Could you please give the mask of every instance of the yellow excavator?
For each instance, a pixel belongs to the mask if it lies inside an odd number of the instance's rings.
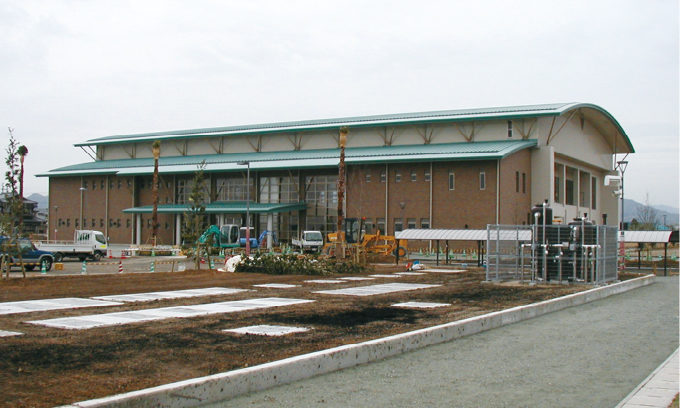
[[[382,235],[379,229],[374,233],[370,233],[366,229],[365,218],[344,218],[344,230],[327,234],[326,242],[323,248],[323,253],[327,255],[334,255],[335,246],[339,238],[350,246],[358,246],[363,252],[382,255],[396,255],[398,250],[399,257],[403,257],[406,253],[406,249],[400,245],[393,235]]]

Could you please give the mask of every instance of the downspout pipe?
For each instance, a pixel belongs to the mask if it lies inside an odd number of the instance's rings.
[[[499,220],[500,214],[500,159],[497,160],[496,177],[496,219],[495,223],[498,224],[500,223],[500,218]]]

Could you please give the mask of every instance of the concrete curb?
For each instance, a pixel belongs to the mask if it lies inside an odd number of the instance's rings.
[[[441,343],[574,306],[580,305],[654,283],[654,274],[533,304],[518,307],[418,330],[356,344],[347,345],[293,357],[256,366],[178,382],[109,397],[74,403],[67,407],[183,407],[196,406],[221,401],[251,392],[265,389],[322,374],[382,359],[431,345]]]

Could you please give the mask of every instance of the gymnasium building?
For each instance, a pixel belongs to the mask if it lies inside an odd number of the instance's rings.
[[[603,184],[606,175],[614,174],[617,156],[635,152],[633,146],[617,120],[599,106],[583,103],[554,104],[395,114],[235,126],[100,137],[75,144],[93,158],[89,161],[56,169],[38,176],[49,177],[49,239],[72,239],[74,229],[101,229],[112,243],[145,244],[151,234],[153,156],[151,146],[156,139],[162,143],[159,164],[159,244],[180,244],[183,214],[188,210],[193,177],[199,165],[204,162],[209,200],[205,206],[213,224],[245,224],[247,206],[257,236],[269,226],[284,243],[306,230],[336,231],[338,199],[339,129],[347,127],[345,216],[366,218],[366,223],[389,234],[410,228],[483,229],[488,224],[527,224],[531,205],[547,200],[553,209],[554,222],[568,223],[574,217],[586,215],[597,224],[618,225],[619,199],[612,194],[614,189]]]

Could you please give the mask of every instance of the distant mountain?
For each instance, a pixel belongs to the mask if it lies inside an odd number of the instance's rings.
[[[653,206],[657,209],[665,212],[671,214],[676,214],[680,213],[680,209],[676,207],[673,207],[665,205],[655,205],[657,206]]]
[[[47,209],[48,205],[48,196],[43,195],[36,193],[34,193],[26,197],[28,199],[34,201],[38,203],[38,208],[41,209]]]
[[[679,210],[669,206],[660,205],[656,206],[650,206],[655,209],[657,213],[657,223],[662,225],[664,222],[664,215],[666,215],[666,225],[672,226],[676,226],[680,224],[680,217]],[[624,212],[625,222],[631,222],[633,218],[639,218],[641,211],[646,205],[630,199],[624,199]]]

